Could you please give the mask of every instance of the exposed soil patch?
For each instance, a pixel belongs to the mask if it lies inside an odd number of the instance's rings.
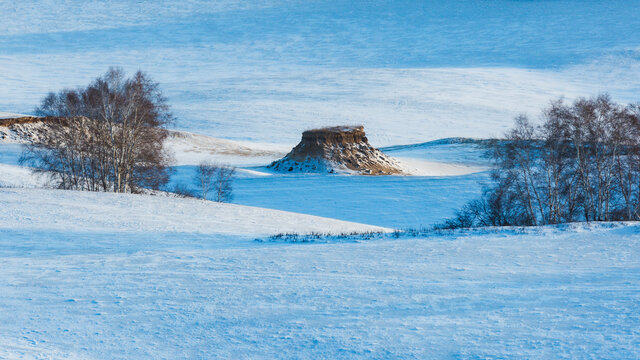
[[[59,118],[53,117],[41,117],[25,116],[23,117],[0,119],[0,141],[23,143],[37,142],[47,136],[47,122],[59,120]]]

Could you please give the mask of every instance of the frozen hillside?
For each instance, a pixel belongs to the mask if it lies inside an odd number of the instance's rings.
[[[247,236],[292,232],[303,233],[318,232],[338,233],[360,231],[384,231],[384,228],[362,225],[324,218],[231,204],[218,203],[193,199],[179,199],[174,197],[33,189],[23,189],[9,188],[0,190],[0,228],[7,230],[31,229],[40,231],[99,232],[119,232],[162,233],[166,232],[243,235]]]
[[[5,112],[0,111],[0,119],[11,118],[21,117],[25,115],[11,113]]]
[[[519,112],[534,114],[552,98],[563,95],[572,98],[608,90],[617,101],[636,101],[640,84],[640,17],[640,1],[507,1],[482,2],[461,0],[443,2],[402,0],[386,2],[270,0],[246,2],[231,0],[204,2],[199,0],[150,2],[113,1],[109,2],[73,0],[63,2],[45,1],[1,2],[0,54],[0,110],[29,113],[48,91],[84,85],[113,65],[123,66],[128,72],[143,69],[161,83],[175,111],[180,129],[236,140],[246,140],[295,145],[302,130],[353,122],[367,127],[373,147],[412,143],[452,136],[490,137],[501,134]]]
[[[171,131],[169,136],[164,146],[175,155],[175,161],[177,165],[197,165],[201,162],[206,161],[212,161],[231,164],[238,166],[254,166],[267,164],[284,155],[288,149],[282,145],[232,141],[183,131]]]
[[[187,358],[392,358],[612,358],[627,359],[640,357],[639,307],[640,303],[640,238],[638,225],[550,228],[524,233],[512,230],[428,236],[424,238],[316,244],[258,243],[250,239],[205,233],[163,231],[174,226],[158,224],[158,231],[136,231],[139,224],[144,230],[151,220],[140,223],[134,218],[125,223],[118,214],[110,228],[87,227],[83,221],[69,229],[62,228],[72,221],[59,218],[45,230],[35,224],[40,214],[14,204],[13,218],[22,219],[0,229],[0,358],[130,359]],[[211,217],[210,229],[220,228],[220,221]],[[128,201],[114,196],[115,206]],[[250,217],[240,227],[254,226]],[[186,231],[195,229],[188,222],[181,227]],[[88,208],[78,201],[78,212]],[[175,207],[179,215],[186,210]]]
[[[452,231],[430,231],[493,184],[485,139],[502,137],[521,113],[536,122],[541,110],[560,97],[568,101],[607,92],[612,101],[626,104],[640,102],[640,0],[417,1],[413,0],[164,0],[160,1],[102,0],[0,1],[0,359],[640,359],[640,222],[593,223],[523,228],[480,228]],[[158,139],[145,120],[152,112],[173,120],[164,147],[172,161],[168,183],[157,192],[142,188],[144,195],[55,190],[45,176],[34,173],[24,152],[29,142],[52,137],[36,110],[47,93],[86,86],[115,65],[129,75],[141,69],[157,84],[173,115],[149,104],[165,104],[146,77],[119,87],[117,71],[80,103],[72,97],[59,98],[70,116],[79,112],[122,120],[135,113],[134,126],[68,128],[57,146],[74,148],[52,158],[67,160],[65,169],[91,169],[71,179],[80,185],[99,178],[105,188],[111,179],[127,183],[157,171],[148,168],[160,151],[160,144],[131,145],[129,139]],[[235,167],[231,204],[179,197],[169,191],[197,191],[196,168],[205,161]],[[53,97],[39,108],[59,109]]]

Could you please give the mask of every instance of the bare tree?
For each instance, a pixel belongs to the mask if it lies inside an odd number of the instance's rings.
[[[208,162],[201,162],[196,169],[196,174],[194,178],[194,184],[199,190],[202,199],[207,199],[208,194],[211,190],[213,186],[214,181],[214,177],[216,170],[216,165]]]
[[[457,212],[456,217],[445,223],[445,227],[500,225],[539,225],[578,221],[640,220],[640,105],[624,106],[614,103],[607,94],[587,99],[581,98],[569,105],[561,99],[553,102],[543,111],[540,125],[534,125],[524,116],[517,117],[514,128],[507,133],[505,139],[492,141],[489,153],[495,164],[492,174],[493,184],[485,191],[481,200],[474,201]]]
[[[228,165],[218,164],[207,162],[203,162],[197,166],[194,179],[194,183],[198,189],[203,199],[209,199],[209,193],[212,193],[212,200],[218,202],[230,202],[233,197],[233,183],[235,172],[235,168]]]
[[[65,90],[47,95],[37,109],[37,114],[48,118],[46,136],[31,145],[23,157],[23,161],[29,162],[40,171],[48,173],[59,188],[97,191],[136,192],[143,188],[158,188],[168,182],[170,170],[168,166],[172,157],[164,150],[163,144],[167,136],[166,128],[172,119],[168,106],[158,87],[147,75],[139,71],[127,79],[122,69],[113,68],[85,88],[74,90]]]
[[[213,186],[214,194],[214,201],[221,202],[231,202],[233,198],[233,182],[235,174],[236,168],[226,165],[221,165],[216,168],[215,175],[214,188]]]

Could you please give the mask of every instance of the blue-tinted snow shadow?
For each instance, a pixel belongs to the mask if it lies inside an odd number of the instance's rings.
[[[434,177],[406,176],[359,176],[312,174],[272,174],[268,176],[254,176],[240,175],[233,183],[233,203],[293,212],[398,229],[427,227],[441,222],[452,215],[467,202],[480,196],[483,186],[490,181],[488,171],[464,176]],[[192,190],[197,189],[194,183],[195,165],[174,166],[175,171],[167,188],[171,189],[178,184]]]
[[[358,176],[315,174],[288,174],[274,173],[263,167],[254,167],[248,169],[271,173],[267,176],[253,176],[240,173],[233,185],[234,203],[300,213],[399,229],[429,227],[450,217],[467,202],[480,196],[482,192],[482,187],[490,182],[489,172],[458,176],[434,177],[406,176]],[[400,156],[423,160],[487,166],[489,162],[484,156],[484,149],[477,143],[430,143],[393,147],[384,152],[392,156]],[[196,165],[175,166],[169,189],[178,184],[193,190]]]
[[[254,237],[237,235],[166,232],[154,232],[150,233],[138,232],[115,232],[99,231],[91,232],[41,229],[0,229],[0,258],[7,257],[19,257],[104,254],[130,254],[145,251],[190,250],[202,250],[220,248],[255,246],[253,241]]]
[[[447,218],[468,201],[478,197],[482,191],[482,185],[490,180],[488,173],[479,173],[465,176],[445,177],[390,176],[354,176],[290,175],[237,179],[234,185],[235,193],[234,202],[241,204],[295,212],[393,228],[420,228],[438,223]]]
[[[23,145],[19,144],[4,143],[0,142],[0,164],[19,165],[19,159],[23,151],[24,147]]]

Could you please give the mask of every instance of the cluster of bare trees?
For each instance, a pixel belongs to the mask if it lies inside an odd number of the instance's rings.
[[[233,197],[232,186],[235,173],[235,168],[231,166],[207,162],[202,162],[196,169],[196,173],[194,179],[194,184],[199,191],[199,196],[203,199],[209,199],[218,202],[230,202]]]
[[[45,131],[23,154],[22,161],[47,174],[58,188],[95,191],[136,192],[143,188],[158,188],[169,180],[169,166],[170,157],[162,147],[167,135],[166,127],[172,119],[168,106],[156,83],[140,71],[127,79],[122,69],[113,68],[84,88],[72,90],[66,89],[46,96],[37,110],[38,115],[46,116]]]
[[[444,227],[456,227],[553,224],[577,221],[601,221],[640,220],[640,105],[623,106],[614,102],[605,94],[588,99],[581,98],[569,105],[561,100],[554,101],[543,112],[541,125],[535,125],[525,116],[516,117],[514,128],[507,133],[506,139],[493,141],[488,153],[496,164],[492,173],[493,185],[486,189],[482,198],[471,202],[458,212],[456,217],[446,222]]]

